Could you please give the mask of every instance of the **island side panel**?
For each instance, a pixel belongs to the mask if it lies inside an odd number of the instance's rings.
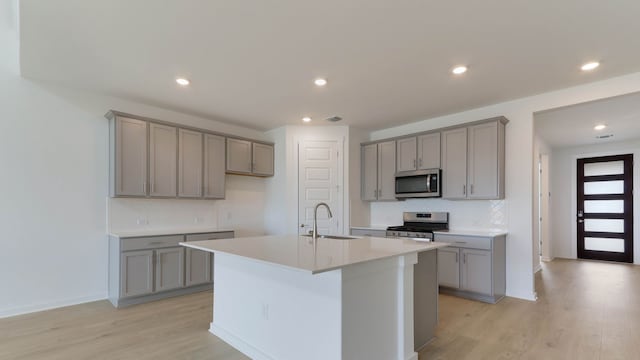
[[[342,359],[395,360],[417,360],[417,355],[414,351],[413,340],[413,268],[418,256],[414,253],[364,263],[343,268],[342,286],[343,306],[342,320],[343,344]]]
[[[341,269],[314,275],[310,273],[223,253],[216,253],[214,288],[214,315],[210,330],[214,334],[251,358],[259,360],[341,359]]]

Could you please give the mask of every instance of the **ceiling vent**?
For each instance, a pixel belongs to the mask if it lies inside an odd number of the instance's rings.
[[[594,137],[597,139],[605,139],[613,137],[613,134],[608,134],[606,135],[598,135]]]
[[[342,120],[342,118],[338,116],[335,116],[327,118],[324,120],[331,122],[337,122]]]

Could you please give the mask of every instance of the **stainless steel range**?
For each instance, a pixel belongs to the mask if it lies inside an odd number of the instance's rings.
[[[413,238],[417,240],[428,241],[433,241],[433,231],[437,231],[448,230],[449,222],[449,212],[403,212],[403,220],[404,224],[401,226],[392,226],[387,228],[386,233],[386,237],[402,237]]]

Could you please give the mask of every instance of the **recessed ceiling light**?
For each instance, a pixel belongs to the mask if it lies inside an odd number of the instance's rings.
[[[454,68],[453,67],[452,73],[458,75],[465,73],[467,71],[467,67],[465,66],[458,66]]]
[[[588,62],[581,66],[581,70],[586,71],[590,71],[595,69],[600,65],[599,62]]]
[[[310,122],[312,120],[311,117],[304,117],[301,119],[305,122]]]
[[[599,124],[595,126],[594,129],[599,131],[605,129],[607,126],[603,124]]]
[[[314,80],[315,85],[318,86],[325,86],[327,84],[327,80],[323,78],[318,78]]]
[[[175,82],[182,86],[186,86],[190,84],[190,81],[188,79],[184,78],[176,78]]]

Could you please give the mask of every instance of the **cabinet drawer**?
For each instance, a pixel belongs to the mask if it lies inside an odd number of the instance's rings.
[[[455,247],[476,249],[491,250],[492,239],[488,237],[475,237],[467,236],[451,235],[447,235],[435,234],[435,241],[438,242],[448,243]]]
[[[178,243],[184,241],[184,235],[172,235],[170,236],[142,237],[140,238],[125,238],[121,239],[121,251],[139,250],[146,249],[150,249],[179,246]]]
[[[192,241],[207,240],[218,239],[225,239],[232,238],[234,237],[234,233],[233,231],[229,231],[227,232],[220,232],[208,233],[196,234],[186,235],[186,240],[187,242]]]
[[[361,236],[380,237],[386,237],[386,230],[370,229],[356,229],[352,228],[351,231],[351,235]]]

